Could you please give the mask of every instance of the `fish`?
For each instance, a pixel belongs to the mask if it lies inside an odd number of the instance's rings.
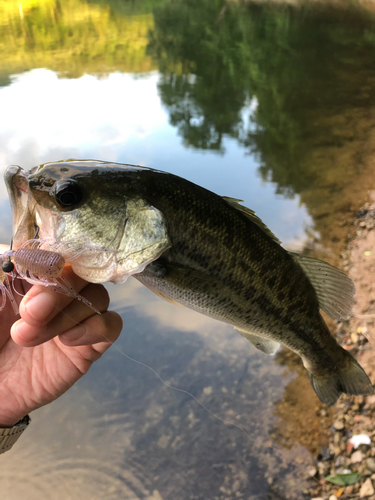
[[[352,355],[338,344],[321,315],[320,310],[335,320],[347,316],[351,310],[355,289],[352,281],[342,272],[324,261],[287,251],[278,239],[253,211],[240,204],[241,200],[219,195],[175,175],[146,167],[93,160],[77,160],[72,159],[38,165],[27,172],[19,167],[8,167],[5,177],[13,212],[13,242],[15,249],[36,236],[63,244],[69,259],[70,243],[75,253],[81,244],[82,251],[71,263],[74,273],[92,283],[113,282],[122,284],[130,275],[167,301],[188,307],[198,312],[231,325],[254,346],[266,354],[274,355],[281,344],[300,356],[318,398],[328,406],[334,405],[342,393],[353,395],[373,393],[373,387],[366,373]]]

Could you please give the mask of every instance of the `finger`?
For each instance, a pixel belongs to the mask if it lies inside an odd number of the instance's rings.
[[[42,285],[34,285],[27,293],[21,302],[19,309],[20,314],[22,319],[28,324],[39,328],[46,325],[57,315],[71,303],[76,300],[74,297],[68,296],[55,291],[50,287],[46,287]],[[70,284],[77,293],[81,291],[87,284],[87,282],[73,273],[70,265],[64,272],[64,277],[66,277]]]
[[[22,319],[14,323],[11,332],[12,337],[15,342],[21,345],[28,346],[36,346],[48,341],[67,330],[71,329],[89,317],[95,315],[92,309],[80,301],[77,300],[67,305],[63,311],[60,310],[46,325],[35,326],[28,323]],[[88,284],[82,292],[83,296],[90,301],[102,312],[106,311],[109,305],[109,296],[107,291],[103,285]]]
[[[116,341],[122,330],[123,323],[120,315],[113,311],[109,311],[99,316],[99,315],[92,316],[81,322],[81,323],[59,335],[59,339],[65,346],[77,346],[99,344],[95,349],[99,352],[104,352],[103,348],[107,349],[110,345]],[[101,346],[101,344],[110,344],[107,346]]]

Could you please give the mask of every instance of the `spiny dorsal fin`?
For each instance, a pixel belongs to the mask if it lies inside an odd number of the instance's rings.
[[[222,198],[231,206],[241,212],[247,217],[261,229],[276,242],[281,245],[281,242],[263,222],[256,214],[254,211],[238,203],[243,202],[243,200],[236,199],[224,196]]]
[[[238,328],[236,328],[237,331],[258,349],[264,353],[270,355],[274,355],[280,347],[280,344],[274,341],[246,331]]]
[[[353,282],[348,276],[338,269],[324,261],[290,252],[295,261],[299,263],[312,284],[317,294],[319,302],[320,309],[333,319],[338,319],[346,316],[350,313],[354,301],[353,297],[355,292],[355,288]]]

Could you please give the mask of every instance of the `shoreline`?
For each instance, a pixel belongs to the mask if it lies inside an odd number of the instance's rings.
[[[330,429],[328,446],[316,458],[315,463],[307,472],[314,481],[306,492],[307,496],[316,500],[326,500],[363,498],[375,500],[375,450],[372,446],[375,441],[375,395],[350,397],[342,396],[334,408],[333,423]],[[374,383],[375,379],[375,204],[375,191],[369,193],[369,200],[360,211],[355,214],[354,224],[350,227],[355,237],[347,244],[346,249],[341,255],[341,266],[354,282],[356,290],[352,316],[337,325],[336,337],[339,343],[353,354]],[[346,474],[350,472],[361,474],[361,478],[351,485],[333,484],[325,479],[328,475]],[[350,441],[351,436],[364,435],[371,439],[371,444],[361,444],[356,449]]]

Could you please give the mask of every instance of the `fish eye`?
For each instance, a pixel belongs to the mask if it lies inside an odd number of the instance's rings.
[[[56,190],[54,196],[56,202],[61,208],[65,209],[69,209],[73,208],[81,202],[83,198],[83,194],[81,189],[79,185],[73,181],[62,183],[56,186]]]
[[[9,260],[10,261],[7,261],[3,262],[2,267],[3,272],[9,273],[13,272],[14,268],[14,266],[13,262]]]

